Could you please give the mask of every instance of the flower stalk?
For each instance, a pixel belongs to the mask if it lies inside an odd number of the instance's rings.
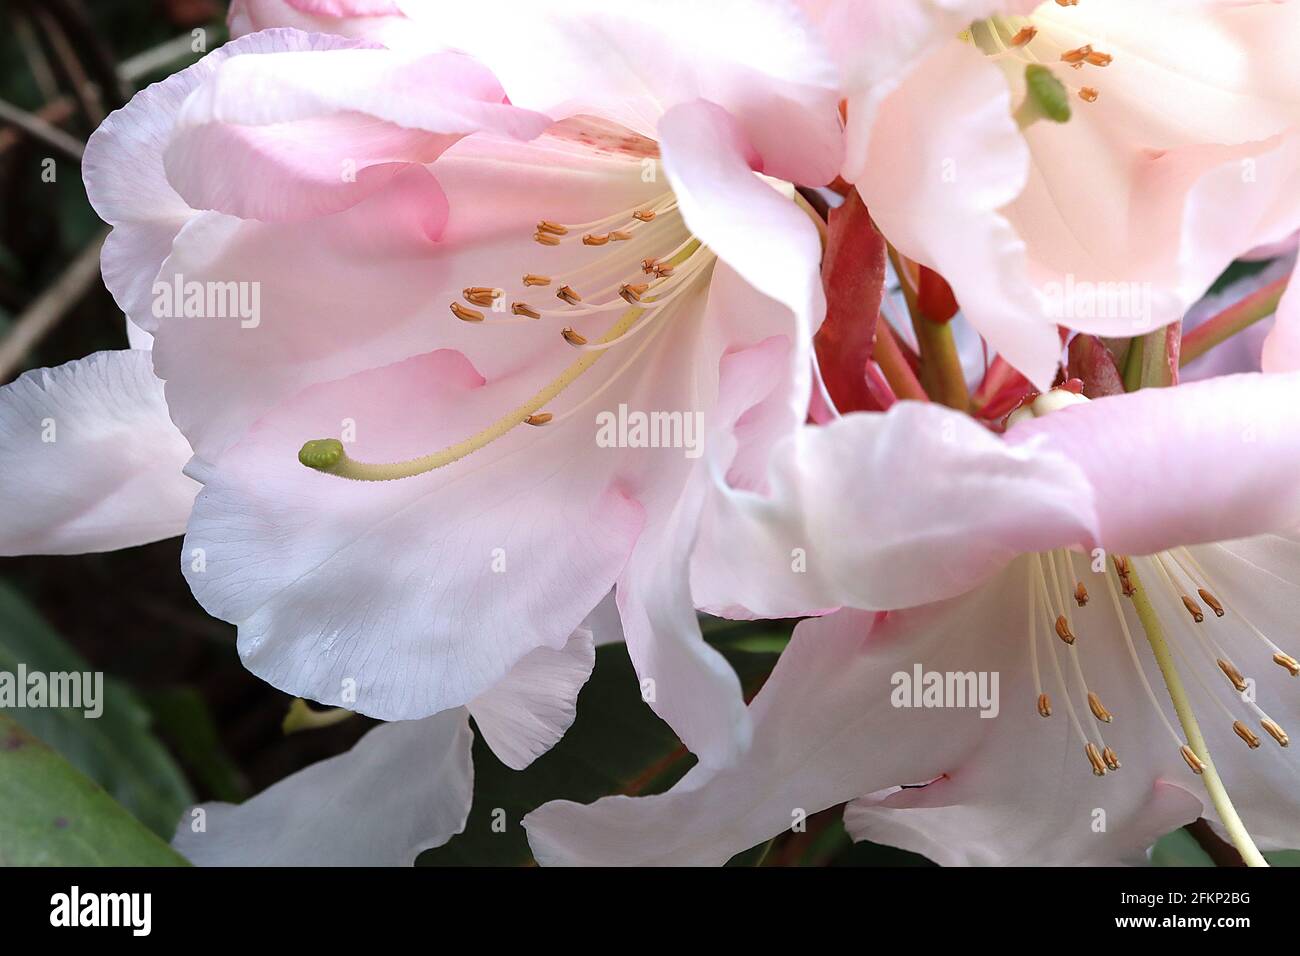
[[[1182,340],[1181,364],[1185,365],[1253,324],[1274,314],[1289,282],[1289,275],[1257,290],[1188,333]]]

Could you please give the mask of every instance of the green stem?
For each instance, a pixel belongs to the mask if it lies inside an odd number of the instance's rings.
[[[1130,579],[1135,589],[1132,600],[1162,675],[1180,723],[1188,739],[1188,744],[1204,765],[1202,779],[1232,843],[1248,866],[1267,867],[1267,863],[1251,838],[1231,801],[1211,759],[1207,745],[1178,672],[1157,613],[1151,603],[1134,567],[1130,567]]]
[[[1253,324],[1275,313],[1290,278],[1284,277],[1256,291],[1199,326],[1183,338],[1181,350],[1181,364],[1185,365]]]
[[[920,309],[916,290],[912,288],[902,257],[891,244],[887,251],[901,286],[917,339],[920,358],[920,382],[931,399],[960,411],[968,411],[970,407],[970,396],[950,322],[935,322],[926,317]]]

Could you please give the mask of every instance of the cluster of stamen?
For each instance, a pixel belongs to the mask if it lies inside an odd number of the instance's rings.
[[[1039,35],[1041,30],[1026,17],[994,16],[973,26],[970,35],[993,59],[1011,58],[1027,64],[1041,64],[1046,50],[1030,48]],[[1080,46],[1060,52],[1057,61],[1076,71],[1082,71],[1087,67],[1104,68],[1113,62],[1113,55],[1096,49],[1090,44]],[[1066,84],[1083,102],[1094,103],[1101,93],[1095,86]],[[1058,7],[1076,6],[1079,0],[1057,0]]]
[[[650,333],[619,368],[575,406],[558,415],[543,408],[588,371],[605,352],[629,340],[670,312],[669,305],[710,270],[715,258],[687,229],[672,193],[590,223],[568,224],[548,219],[539,220],[531,238],[543,248],[595,248],[594,258],[568,271],[526,271],[512,287],[501,285],[469,285],[462,290],[462,300],[448,304],[455,319],[481,327],[559,319],[557,334],[581,355],[529,398],[474,435],[434,453],[405,461],[375,465],[350,460],[336,439],[318,439],[305,444],[299,454],[300,462],[316,470],[356,480],[389,480],[410,477],[450,464],[504,436],[518,425],[545,426],[569,417],[604,392],[654,339],[659,330]],[[573,327],[581,319],[617,312],[617,317],[597,339]],[[544,289],[553,289],[558,305],[544,306],[534,296]]]
[[[1241,707],[1281,748],[1290,745],[1288,733],[1254,701],[1250,682],[1207,628],[1209,622],[1231,615],[1272,652],[1271,661],[1293,676],[1300,675],[1300,662],[1280,648],[1228,603],[1217,596],[1203,567],[1189,550],[1182,548],[1140,559],[1116,555],[1102,576],[1132,663],[1149,700],[1189,768],[1198,775],[1204,773],[1207,764],[1177,732],[1156,697],[1140,661],[1120,594],[1134,600],[1145,583],[1172,608],[1180,607],[1187,613],[1166,630],[1192,637],[1168,642],[1209,700],[1224,714],[1234,734],[1252,751],[1261,747],[1261,737],[1232,707]],[[1081,645],[1072,608],[1081,609],[1089,604],[1088,587],[1074,573],[1074,556],[1067,550],[1031,556],[1029,603],[1030,656],[1037,698],[1036,710],[1044,719],[1053,716],[1053,702],[1043,687],[1039,660],[1041,632],[1047,630],[1047,648],[1070,719],[1093,773],[1102,776],[1121,767],[1116,752],[1105,744],[1101,727],[1115,718],[1088,685],[1080,659]],[[1226,703],[1210,688],[1200,673],[1211,660],[1235,691]],[[1081,720],[1051,635],[1067,648],[1065,652],[1079,694],[1088,706]],[[1072,603],[1068,589],[1070,580],[1075,580]],[[1140,581],[1137,563],[1142,563]]]

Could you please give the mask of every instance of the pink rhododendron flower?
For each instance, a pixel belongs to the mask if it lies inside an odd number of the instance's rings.
[[[84,165],[91,201],[115,228],[103,260],[106,280],[133,324],[150,333],[170,415],[196,454],[186,471],[203,483],[184,545],[186,577],[206,610],[239,625],[241,654],[252,671],[292,693],[392,720],[419,718],[472,702],[535,648],[559,648],[613,587],[625,635],[651,704],[706,761],[727,762],[746,744],[747,718],[734,673],[700,638],[689,591],[687,556],[714,471],[741,485],[762,475],[767,449],[802,420],[808,401],[809,340],[822,314],[818,234],[790,184],[826,182],[839,166],[836,80],[806,25],[782,4],[745,4],[741,31],[727,6],[611,10],[589,3],[532,8],[504,22],[490,8],[457,11],[446,36],[492,36],[476,53],[380,48],[364,41],[277,29],[245,36],[139,96],[95,133]],[[678,427],[678,447],[647,448],[616,429],[614,448],[597,441],[601,414],[661,416]],[[247,292],[248,315],[208,316],[193,289]],[[734,45],[679,43],[683,24],[708,37],[731,25]],[[577,50],[601,37],[601,62],[578,63]],[[631,84],[623,77],[650,56],[659,68]]]
[[[1252,374],[1089,401],[1071,392],[1053,391],[1024,408],[1003,438],[936,404],[898,403],[886,414],[859,413],[802,433],[782,454],[770,496],[742,504],[725,523],[734,556],[728,594],[764,616],[842,605],[849,609],[803,623],[754,705],[753,748],[731,769],[697,768],[667,794],[637,799],[610,797],[589,806],[550,803],[525,819],[534,851],[543,863],[717,863],[780,832],[804,815],[856,798],[845,820],[853,834],[918,851],[941,863],[1108,863],[1130,858],[1167,831],[1205,814],[1269,847],[1296,845],[1295,770],[1286,729],[1296,727],[1294,614],[1300,603],[1300,492],[1294,480],[1300,457],[1294,398],[1300,378]],[[921,684],[927,672],[970,688],[961,704],[942,696],[925,704]],[[790,573],[793,547],[807,548],[806,572]],[[994,675],[991,701],[975,694]]]
[[[847,96],[848,147],[843,177],[857,186],[880,229],[900,252],[948,279],[965,314],[998,353],[1044,388],[1059,354],[1056,324],[1108,337],[1140,334],[1178,319],[1235,257],[1260,244],[1279,241],[1300,226],[1296,133],[1300,119],[1300,13],[1297,4],[1230,0],[1082,0],[1078,3],[805,0],[841,64]],[[1071,289],[1115,286],[1142,291],[1141,307],[1098,311],[1073,298]],[[1045,118],[1026,87],[1026,70],[1051,70],[1064,123]]]

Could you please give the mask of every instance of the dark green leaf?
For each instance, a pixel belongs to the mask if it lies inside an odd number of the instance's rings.
[[[150,714],[126,685],[105,677],[102,690],[102,715],[89,719],[82,708],[0,708],[0,713],[7,714],[64,756],[76,768],[100,784],[116,800],[159,835],[169,840],[185,807],[194,801],[186,780],[167,751],[150,731]],[[11,586],[0,581],[0,670],[16,675],[20,662],[31,672],[88,672],[91,667],[50,628]]]
[[[117,803],[105,791],[11,718],[0,714],[0,865],[9,866],[166,866],[187,865],[185,860]]]

